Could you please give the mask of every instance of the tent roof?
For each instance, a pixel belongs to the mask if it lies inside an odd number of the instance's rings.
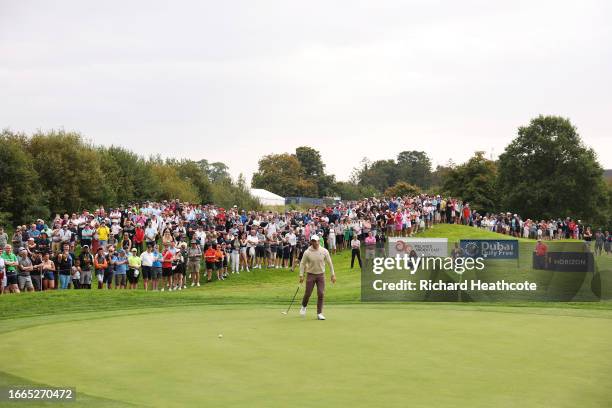
[[[250,191],[251,195],[255,196],[255,197],[268,199],[285,200],[285,198],[269,191],[264,189],[251,188]]]

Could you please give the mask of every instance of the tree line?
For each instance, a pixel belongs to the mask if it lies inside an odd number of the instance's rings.
[[[600,226],[612,227],[612,182],[604,180],[604,172],[593,149],[585,146],[576,129],[568,119],[556,116],[537,116],[526,126],[519,127],[516,137],[496,160],[487,159],[483,151],[477,151],[467,162],[457,165],[451,161],[446,165],[433,168],[430,157],[424,151],[400,151],[395,158],[373,161],[365,158],[354,168],[349,181],[337,181],[333,175],[327,174],[319,152],[311,147],[298,147],[294,153],[270,154],[260,159],[258,171],[253,175],[252,186],[269,190],[283,196],[339,196],[345,199],[356,199],[375,196],[402,196],[424,192],[441,194],[458,198],[469,202],[474,210],[489,212],[511,211],[525,218],[539,219],[568,216],[590,222]]]
[[[327,173],[319,151],[309,146],[298,147],[293,153],[272,153],[261,158],[251,181],[252,187],[267,189],[284,197],[299,196],[319,197],[338,196],[347,201],[376,196],[401,196],[427,192],[455,197],[469,202],[474,210],[490,212],[510,211],[533,219],[569,216],[602,226],[612,227],[612,181],[604,179],[602,168],[593,149],[584,145],[576,129],[568,119],[555,116],[539,116],[518,129],[517,136],[496,160],[487,159],[480,151],[464,163],[457,165],[452,162],[434,169],[428,153],[421,151],[400,151],[396,157],[372,162],[365,158],[355,167],[348,181],[337,181],[334,175]],[[5,130],[0,135],[0,223],[23,223],[57,213],[72,212],[101,205],[110,206],[145,200],[179,199],[199,203],[215,203],[222,206],[238,205],[244,208],[259,209],[260,203],[249,194],[247,183],[242,176],[234,183],[224,163],[201,160],[146,158],[124,148],[97,146],[87,142],[79,133],[59,131],[38,132],[30,136]]]
[[[247,183],[242,176],[235,182],[231,179],[226,165],[219,162],[210,163],[206,160],[168,159],[164,160],[159,156],[146,158],[124,148],[116,146],[105,147],[93,145],[77,133],[60,131],[38,132],[30,136],[5,130],[0,133],[0,225],[28,223],[38,218],[46,219],[57,213],[75,212],[100,206],[110,207],[148,200],[158,201],[176,199],[197,203],[214,203],[221,206],[237,205],[244,208],[260,208],[260,203],[250,195]]]

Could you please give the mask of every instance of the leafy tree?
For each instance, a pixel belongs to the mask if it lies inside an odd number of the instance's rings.
[[[222,181],[211,186],[212,190],[213,202],[222,207],[230,207],[234,205],[251,210],[259,209],[262,207],[260,202],[250,194],[250,192],[243,175],[240,174],[236,183],[232,183],[229,179],[222,180]]]
[[[324,168],[325,166],[322,161],[320,154],[320,152],[310,147],[304,146],[296,148],[295,155],[299,162],[303,170],[305,176],[316,179],[320,177],[325,175]]]
[[[223,180],[227,180],[231,179],[228,166],[221,162],[216,162],[210,163],[205,159],[200,159],[197,163],[201,169],[207,176],[210,182],[214,183],[219,182]]]
[[[295,155],[303,170],[304,178],[313,182],[316,186],[316,191],[311,194],[313,196],[327,196],[335,194],[335,176],[326,174],[325,171],[325,165],[321,158],[320,152],[310,147],[304,146],[296,148]]]
[[[499,197],[496,186],[497,176],[497,167],[496,163],[485,158],[483,151],[478,151],[465,163],[448,170],[443,187],[444,190],[454,197],[458,197],[470,203],[471,207],[476,210],[493,211],[497,209]]]
[[[24,135],[14,134],[5,129],[0,135],[0,184],[0,211],[2,215],[3,223],[10,220],[14,224],[26,224],[37,218],[45,218],[49,216],[49,211],[46,205],[46,200],[40,186],[37,172],[35,171],[32,159],[25,148],[27,141]]]
[[[432,172],[430,188],[435,191],[440,191],[445,181],[452,169],[456,166],[452,160],[450,160],[444,165],[437,165],[435,170]]]
[[[605,189],[602,176],[603,170],[596,158],[595,152],[584,145],[576,129],[568,119],[555,116],[540,116],[530,121],[530,125],[518,128],[518,135],[506,148],[499,158],[499,189],[504,192],[502,202],[509,211],[513,211],[530,218],[569,216],[589,220],[596,218],[602,209],[600,204],[605,201],[604,193]]]
[[[370,167],[372,163],[371,162],[367,157],[363,157],[360,162],[358,166],[354,167],[350,175],[349,181],[354,184],[359,184],[361,180],[361,174],[367,171]]]
[[[429,187],[431,182],[431,161],[427,153],[420,151],[403,151],[398,154],[397,159],[397,164],[399,168],[399,178],[403,181],[417,185],[424,188]]]
[[[371,186],[380,192],[385,190],[399,181],[400,177],[400,172],[396,162],[391,159],[389,160],[379,160],[374,162],[368,167],[363,169],[359,176],[359,184],[365,186]]]
[[[197,198],[196,202],[201,203],[208,203],[212,201],[211,183],[209,180],[209,176],[203,170],[199,163],[192,160],[167,160],[166,164],[173,167],[177,170],[178,175],[182,180],[189,181],[194,186],[197,191]],[[231,184],[231,179],[229,178],[217,180],[219,181],[226,180]]]
[[[417,186],[409,184],[403,181],[401,181],[390,187],[385,190],[384,195],[387,197],[396,197],[413,196],[419,194],[419,189]]]
[[[145,160],[135,153],[121,147],[115,146],[109,147],[98,147],[97,150],[100,157],[100,169],[108,186],[107,190],[108,192],[103,202],[107,205],[113,205],[126,204],[132,202],[152,199],[158,191],[159,186],[155,184],[154,180],[151,176],[151,172]]]
[[[273,154],[265,156],[259,160],[259,164],[258,171],[252,175],[252,187],[265,189],[285,197],[308,195],[316,194],[316,185],[311,181],[303,179],[304,172],[298,159],[293,155],[285,153],[283,154]]]
[[[47,134],[39,133],[34,134],[26,145],[35,170],[38,174],[42,190],[47,194],[49,208],[53,213],[74,211],[86,208],[90,208],[104,202],[113,193],[108,183],[105,179],[101,170],[100,157],[94,147],[84,141],[80,134],[62,131],[52,131]]]
[[[180,200],[194,203],[198,202],[199,194],[198,190],[189,180],[181,178],[178,170],[175,166],[161,162],[156,163],[150,163],[152,175],[160,187],[155,198],[158,200],[169,200],[178,198]]]

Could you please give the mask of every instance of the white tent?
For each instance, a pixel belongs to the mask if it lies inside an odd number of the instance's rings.
[[[257,198],[263,205],[280,206],[285,206],[285,198],[284,198],[265,189],[261,189],[251,188],[250,193],[253,197]]]

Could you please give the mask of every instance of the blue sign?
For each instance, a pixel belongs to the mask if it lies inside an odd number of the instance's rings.
[[[518,240],[494,240],[473,239],[469,240],[460,240],[460,247],[463,251],[463,257],[475,258],[480,257],[490,259],[518,259],[519,255],[519,247]]]

